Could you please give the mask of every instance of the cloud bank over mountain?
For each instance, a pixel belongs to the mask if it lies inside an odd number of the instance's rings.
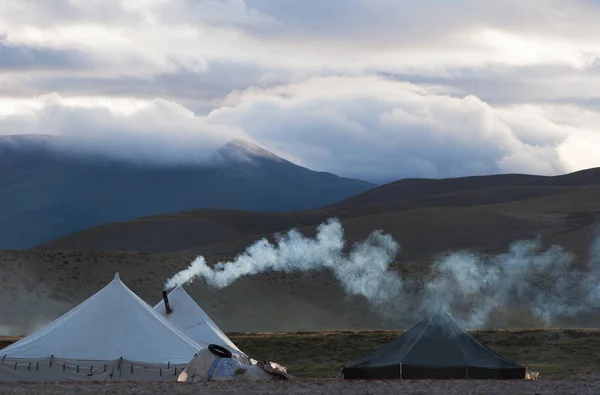
[[[120,156],[190,161],[236,137],[251,140],[285,158],[309,168],[381,182],[402,177],[443,177],[506,172],[557,174],[600,165],[600,113],[597,108],[600,79],[598,34],[600,9],[594,2],[560,0],[519,2],[491,1],[484,5],[473,1],[445,2],[433,0],[418,3],[394,0],[295,1],[289,0],[139,0],[83,1],[75,0],[33,1],[7,0],[0,7],[0,135],[37,133],[67,136],[83,145]]]

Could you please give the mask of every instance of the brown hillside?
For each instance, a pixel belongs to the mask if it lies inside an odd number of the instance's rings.
[[[152,306],[160,301],[162,287],[167,278],[189,265],[195,256],[180,254],[162,254],[125,252],[31,251],[5,251],[0,253],[0,282],[4,303],[0,304],[0,334],[10,335],[27,333],[59,316],[105,286],[118,270],[124,283]],[[387,327],[377,314],[370,312],[363,300],[348,299],[332,277],[323,273],[314,273],[270,274],[244,279],[221,291],[212,289],[199,282],[187,287],[188,291],[217,324],[229,331],[302,330],[312,330],[319,327],[335,329],[344,328]]]
[[[121,252],[52,251],[5,251],[0,253],[0,285],[4,298],[0,308],[1,319],[0,334],[17,335],[29,333],[38,327],[53,320],[90,296],[109,282],[118,270],[126,285],[152,305],[160,301],[162,286],[168,277],[187,266],[193,259],[194,255]],[[239,332],[252,331],[267,331],[363,329],[402,329],[413,325],[415,317],[402,315],[386,318],[371,310],[363,298],[346,296],[334,277],[325,272],[289,273],[270,273],[244,278],[221,290],[210,288],[200,280],[185,287],[188,292],[223,330]],[[540,325],[524,313],[514,310],[508,310],[494,316],[490,327],[534,327]],[[405,278],[421,278],[428,275],[427,264],[399,262],[398,268]],[[600,318],[596,316],[557,321],[556,327],[590,327],[600,325]],[[410,314],[412,307],[405,307]]]
[[[501,175],[479,176],[441,179],[405,179],[394,182],[378,187],[372,189],[338,203],[330,206],[345,207],[350,207],[359,205],[379,203],[404,199],[414,198],[458,192],[462,191],[479,189],[529,185],[535,181],[548,178],[538,176],[514,174],[503,174]]]
[[[75,250],[98,251],[106,250],[125,251],[163,252],[174,252],[196,247],[200,245],[217,243],[227,240],[233,240],[250,235],[268,233],[303,225],[310,224],[299,217],[268,213],[262,213],[234,210],[205,209],[171,214],[162,215],[122,222],[112,223],[75,233],[52,242],[41,245],[34,249],[41,250]]]
[[[234,255],[244,249],[248,243],[263,236],[284,231],[294,227],[309,231],[328,218],[336,217],[342,220],[350,243],[365,238],[372,230],[381,229],[390,233],[403,244],[406,257],[412,259],[451,249],[469,248],[479,250],[495,250],[516,239],[540,235],[549,236],[592,224],[598,210],[594,203],[597,199],[600,186],[600,171],[593,169],[558,177],[543,177],[519,175],[508,175],[439,180],[404,180],[377,188],[335,205],[314,210],[283,213],[261,213],[227,210],[199,210],[114,223],[72,234],[35,248],[41,250],[103,250],[204,253],[211,255]],[[572,245],[575,250],[582,251],[582,246]]]
[[[542,235],[545,241],[562,245],[582,258],[586,256],[595,221],[600,211],[600,185],[594,185],[596,172],[590,172],[594,177],[584,177],[583,185],[545,185],[489,187],[393,200],[382,203],[367,203],[349,207],[345,203],[312,211],[285,213],[252,213],[240,211],[200,210],[111,224],[72,235],[41,247],[48,250],[0,251],[0,286],[7,302],[0,305],[0,314],[11,327],[3,329],[7,334],[31,330],[35,325],[54,318],[102,287],[119,271],[126,284],[152,305],[159,300],[162,284],[172,275],[189,264],[197,254],[204,254],[213,262],[219,257],[229,259],[257,239],[294,226],[306,234],[313,234],[316,226],[330,216],[339,217],[343,222],[349,244],[365,237],[374,229],[384,229],[402,243],[402,251],[395,265],[406,275],[425,276],[436,253],[461,249],[492,252],[502,251],[514,240]],[[370,310],[363,299],[346,297],[338,284],[327,272],[282,274],[270,273],[243,279],[222,290],[211,289],[199,281],[186,288],[216,322],[228,331],[262,331],[401,328],[411,323],[400,317],[386,320]],[[527,316],[511,312],[498,319],[497,325],[519,327],[538,325]],[[600,319],[562,321],[556,325],[575,326],[600,324]],[[101,249],[134,250],[129,252],[103,251],[63,251],[71,249]]]
[[[429,197],[439,195],[445,195],[468,191],[492,189],[500,192],[497,199],[504,199],[519,200],[517,196],[505,196],[501,191],[506,191],[512,189],[509,187],[541,187],[564,186],[587,186],[600,184],[600,168],[594,168],[552,177],[517,174],[507,174],[439,179],[404,179],[374,188],[338,203],[327,207],[342,207],[346,208],[402,200]],[[513,191],[518,189],[512,188]]]

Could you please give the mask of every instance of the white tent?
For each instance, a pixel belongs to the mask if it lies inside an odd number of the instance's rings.
[[[112,282],[76,307],[46,326],[0,351],[0,381],[118,380],[176,380],[178,375],[191,359],[206,345],[190,339],[167,321],[121,282],[117,272]]]
[[[229,349],[233,354],[248,358],[220,329],[194,300],[189,295],[181,286],[176,286],[167,296],[171,310],[171,314],[167,314],[163,299],[153,308],[189,338],[201,344],[216,344]]]

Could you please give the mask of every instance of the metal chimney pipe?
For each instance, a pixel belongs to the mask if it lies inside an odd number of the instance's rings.
[[[172,312],[172,310],[170,306],[167,294],[167,291],[162,291],[163,298],[166,312],[167,314],[171,314]]]

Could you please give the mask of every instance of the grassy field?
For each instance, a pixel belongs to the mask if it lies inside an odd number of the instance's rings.
[[[338,374],[342,367],[390,342],[402,333],[398,331],[332,331],[326,332],[248,333],[229,333],[230,338],[245,352],[256,359],[277,361],[287,367],[289,372],[300,378],[333,378]],[[600,329],[554,329],[552,330],[483,330],[471,332],[474,337],[501,354],[534,370],[539,370],[543,379],[574,379],[589,373],[600,372]],[[18,337],[0,337],[0,347],[4,347],[18,339]]]
[[[335,377],[344,366],[390,342],[403,333],[398,331],[334,331],[328,332],[234,334],[230,337],[242,350],[256,358],[275,360],[285,365],[291,373],[304,378],[314,377],[321,378]],[[532,369],[539,370],[543,378],[574,378],[582,374],[600,371],[600,330],[592,329],[556,329],[552,330],[489,330],[471,331],[472,335],[484,344],[503,355]]]

